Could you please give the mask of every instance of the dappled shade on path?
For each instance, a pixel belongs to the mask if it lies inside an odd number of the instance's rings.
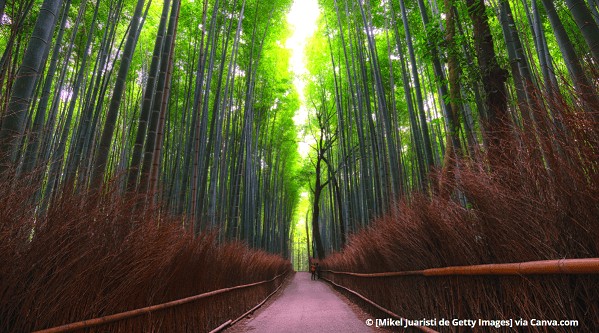
[[[350,307],[332,288],[322,281],[310,281],[310,273],[297,272],[288,286],[282,291],[282,295],[273,303],[256,314],[254,318],[231,331],[280,332],[370,332],[370,328],[354,313]]]

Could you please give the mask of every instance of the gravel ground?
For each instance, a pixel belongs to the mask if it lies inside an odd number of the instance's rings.
[[[349,302],[346,298],[335,291],[325,281],[312,281],[308,272],[298,272],[292,277],[274,299],[268,302],[254,314],[238,323],[225,332],[230,333],[253,332],[266,332],[270,333],[283,332],[289,333],[302,332],[346,332],[350,333],[377,332],[365,324],[365,320],[370,317],[357,306]]]

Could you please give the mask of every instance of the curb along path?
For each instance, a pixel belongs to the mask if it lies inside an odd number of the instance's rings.
[[[279,297],[269,306],[258,311],[253,318],[244,321],[226,332],[287,332],[291,333],[298,332],[375,332],[365,324],[363,319],[358,318],[352,309],[329,285],[322,281],[311,281],[309,272],[298,272]]]

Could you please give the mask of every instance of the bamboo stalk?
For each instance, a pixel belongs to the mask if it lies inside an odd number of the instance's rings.
[[[464,275],[468,276],[487,275],[535,275],[539,274],[544,275],[571,274],[599,274],[599,258],[586,258],[582,259],[566,259],[535,261],[516,263],[489,264],[466,266],[456,266],[410,271],[375,273],[369,274],[365,273],[342,272],[327,270],[323,271],[333,273],[358,277],[372,278],[379,277],[412,276],[418,275],[425,276],[451,276]]]

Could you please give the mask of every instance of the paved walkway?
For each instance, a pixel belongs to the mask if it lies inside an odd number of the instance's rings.
[[[324,281],[311,281],[309,272],[297,272],[290,283],[271,305],[258,311],[254,318],[241,323],[239,327],[233,327],[232,331],[249,332],[287,332],[291,333],[298,332],[374,332],[364,323],[364,319],[360,319],[348,304]]]

